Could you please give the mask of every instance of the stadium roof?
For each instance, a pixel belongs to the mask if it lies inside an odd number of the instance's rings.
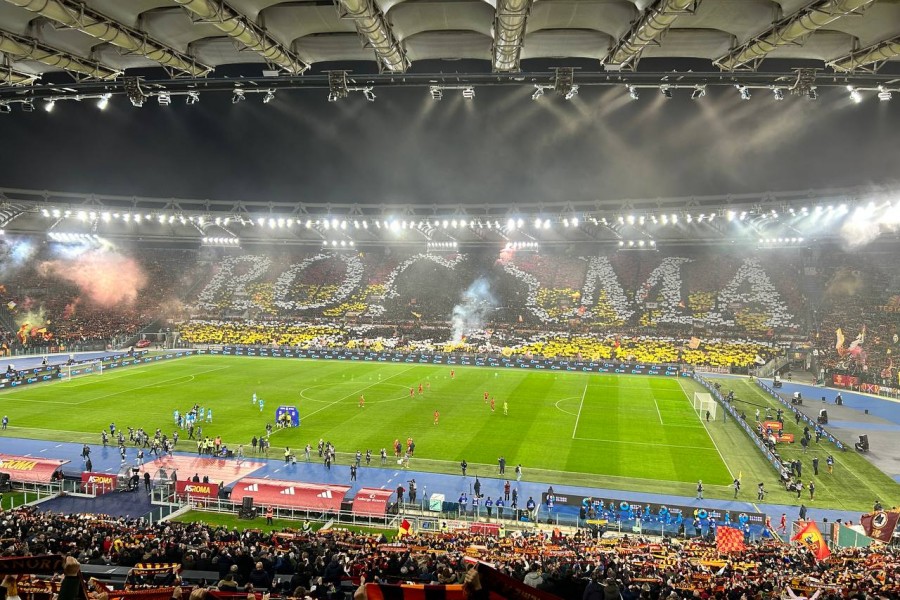
[[[364,245],[419,246],[429,250],[450,251],[464,245],[485,245],[530,250],[546,245],[564,245],[584,242],[616,245],[625,249],[655,250],[660,245],[739,243],[767,247],[807,247],[811,242],[835,240],[859,233],[871,241],[897,242],[900,229],[900,201],[895,190],[868,187],[751,194],[528,204],[493,203],[472,205],[307,203],[135,197],[0,188],[0,225],[6,233],[42,236],[57,242],[78,242],[98,238],[150,242],[181,242],[230,247],[246,244],[321,245],[350,249]]]
[[[255,65],[287,75],[302,75],[312,64],[318,68],[361,61],[360,70],[400,73],[425,62],[470,59],[483,63],[483,72],[516,73],[532,59],[586,60],[589,71],[635,69],[641,59],[665,59],[677,69],[679,60],[701,60],[724,71],[765,68],[817,67],[837,72],[882,68],[896,72],[900,50],[900,2],[893,0],[567,0],[291,0],[84,0],[0,0],[0,50],[6,58],[0,76],[7,84],[28,84],[45,75],[64,71],[80,78],[112,80],[134,68],[165,68],[166,77],[215,75],[226,65]]]

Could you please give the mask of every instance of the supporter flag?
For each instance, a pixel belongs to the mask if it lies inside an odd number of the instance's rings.
[[[421,313],[417,313],[413,311],[411,311],[412,315],[419,319],[423,316],[422,315]]]
[[[408,520],[404,518],[400,524],[398,533],[400,537],[407,535],[411,535],[412,531],[412,525]]]
[[[395,585],[366,583],[366,599],[372,600],[465,600],[466,596],[461,585],[431,585],[407,584]]]
[[[830,551],[822,535],[814,521],[808,521],[802,527],[791,539],[791,541],[797,541],[804,546],[815,556],[817,560],[824,560],[830,556]]]
[[[11,311],[15,309],[17,305],[16,302],[12,301],[9,301],[7,305],[8,309]]]
[[[17,336],[19,340],[23,345],[27,345],[28,335],[28,329],[30,325],[29,323],[23,323],[20,327],[17,333]]]
[[[860,533],[852,528],[841,524],[836,524],[834,537],[838,547],[869,547],[875,540],[872,538]]]
[[[739,552],[746,550],[743,533],[739,529],[725,526],[720,526],[716,528],[716,544],[718,552],[723,553]]]
[[[886,543],[890,542],[893,533],[897,526],[900,515],[900,511],[877,511],[861,517],[860,521],[867,535],[875,539]]]
[[[693,350],[697,350],[700,346],[701,342],[700,338],[696,337],[691,337],[691,338],[688,344],[688,347]]]

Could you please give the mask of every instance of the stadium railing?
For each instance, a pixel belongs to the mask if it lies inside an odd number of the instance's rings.
[[[791,411],[792,414],[800,416],[800,420],[811,426],[814,430],[817,426],[824,433],[824,437],[830,442],[834,444],[840,450],[845,450],[845,447],[835,436],[819,425],[811,418],[791,404],[766,384],[757,378],[755,381],[756,385],[769,395]]]
[[[766,446],[763,440],[739,414],[732,404],[726,401],[721,393],[706,379],[695,373],[693,376],[694,380],[708,390],[724,409],[744,430],[757,447],[764,455],[769,462],[780,476],[784,467],[779,458],[770,450]]]

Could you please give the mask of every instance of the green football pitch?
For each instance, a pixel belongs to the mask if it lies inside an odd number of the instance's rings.
[[[287,445],[300,455],[307,442],[315,448],[319,438],[333,442],[338,452],[338,462],[346,464],[357,450],[371,449],[376,457],[383,446],[392,457],[392,441],[413,438],[417,447],[410,468],[458,474],[461,459],[469,461],[469,474],[496,475],[497,458],[504,456],[510,469],[521,462],[527,480],[621,489],[693,495],[697,480],[702,479],[710,497],[731,497],[730,484],[735,476],[743,478],[748,500],[756,481],[764,481],[773,492],[768,500],[791,503],[791,496],[777,490],[777,476],[736,424],[701,420],[690,400],[696,384],[688,380],[663,377],[490,369],[482,367],[457,367],[453,379],[448,366],[203,356],[126,368],[54,383],[23,387],[0,394],[10,421],[9,435],[63,441],[99,443],[101,433],[113,420],[119,428],[141,427],[152,433],[157,427],[170,434],[176,429],[172,412],[189,410],[195,403],[214,412],[212,423],[202,423],[203,435],[220,436],[231,449],[242,443],[249,453],[250,438],[264,434],[279,405],[297,406],[303,424],[298,428],[275,430],[271,437],[272,457],[279,457]],[[178,450],[196,448],[182,431]],[[484,391],[495,399],[495,411],[483,400]],[[265,402],[262,412],[251,400],[254,393]],[[836,507],[857,503],[835,498]],[[439,423],[434,425],[434,411],[440,411]],[[359,407],[359,396],[365,396],[365,407]]]

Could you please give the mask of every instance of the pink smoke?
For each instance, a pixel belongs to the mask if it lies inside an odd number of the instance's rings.
[[[77,297],[71,302],[66,305],[63,314],[63,318],[66,320],[71,320],[75,316],[77,308],[81,301],[81,297]]]
[[[135,260],[129,257],[102,250],[91,250],[71,260],[56,260],[43,262],[40,267],[41,274],[55,276],[72,283],[79,287],[82,293],[95,303],[102,306],[112,306],[120,303],[133,304],[139,292],[146,285],[146,276]]]

